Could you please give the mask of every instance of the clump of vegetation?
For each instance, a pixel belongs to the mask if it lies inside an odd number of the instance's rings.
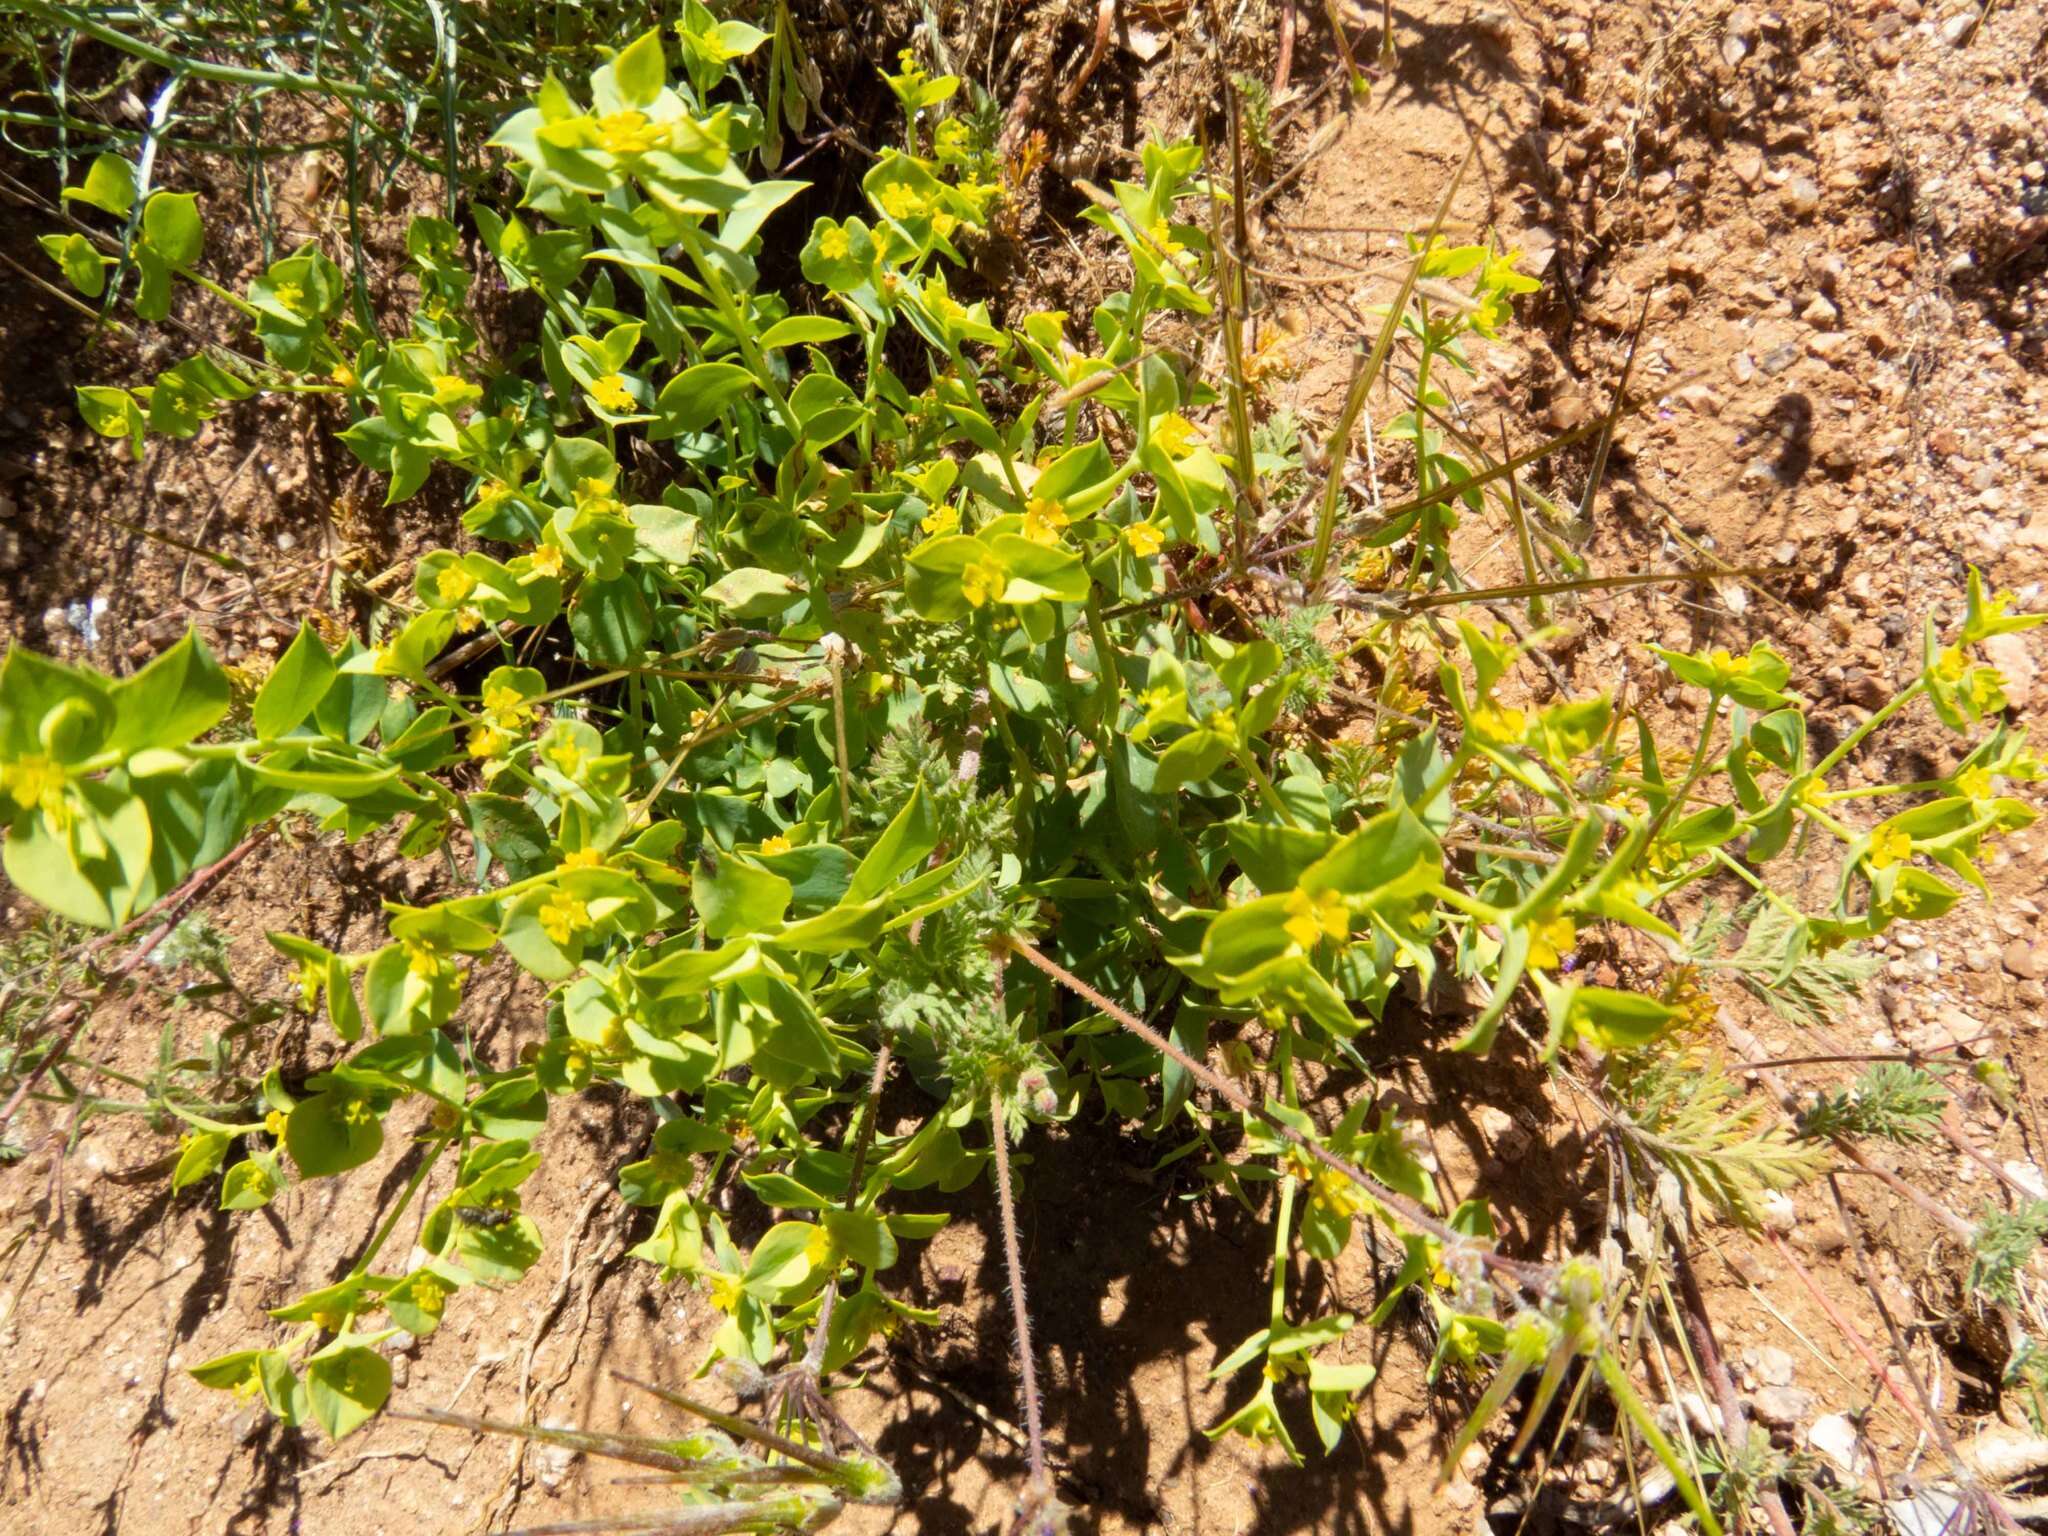
[[[466,544],[427,552],[377,630],[333,643],[308,622],[232,719],[230,679],[196,634],[123,679],[11,649],[0,673],[5,872],[25,895],[88,929],[125,925],[280,816],[351,841],[391,831],[409,859],[461,856],[469,889],[432,905],[385,904],[385,942],[358,952],[271,934],[330,1036],[318,1071],[264,1074],[239,1103],[174,1109],[191,1128],[175,1174],[240,1209],[367,1164],[400,1137],[422,1152],[398,1203],[343,1277],[273,1309],[277,1328],[192,1373],[338,1438],[385,1407],[394,1337],[432,1334],[469,1289],[516,1281],[545,1251],[521,1192],[549,1172],[535,1140],[557,1102],[603,1082],[657,1106],[652,1146],[617,1172],[620,1199],[655,1213],[637,1256],[707,1295],[724,1318],[712,1346],[779,1408],[777,1431],[685,1402],[717,1432],[657,1446],[587,1437],[578,1448],[650,1455],[708,1502],[690,1529],[798,1527],[896,1491],[893,1474],[838,1424],[820,1385],[897,1326],[933,1322],[890,1281],[904,1249],[944,1225],[930,1194],[997,1180],[1029,1442],[1026,1522],[1055,1523],[1010,1185],[1010,1147],[1086,1107],[1170,1134],[1219,1193],[1272,1184],[1268,1321],[1214,1366],[1243,1396],[1209,1434],[1333,1449],[1372,1373],[1345,1345],[1409,1296],[1436,1322],[1436,1369],[1485,1382],[1445,1465],[1524,1396],[1511,1455],[1594,1380],[1710,1532],[1721,1518],[1630,1378],[1642,1285],[1617,1255],[1539,1262],[1504,1252],[1483,1199],[1445,1211],[1398,1115],[1369,1096],[1322,1104],[1307,1066],[1358,1065],[1357,1039],[1396,1004],[1454,978],[1476,999],[1456,1049],[1485,1053],[1511,1020],[1556,1070],[1592,1073],[1621,1115],[1632,1160],[1737,1221],[1815,1167],[1813,1150],[1748,1106],[1697,1048],[1699,951],[1676,926],[1683,893],[1731,880],[1760,897],[1730,966],[1748,983],[1824,1009],[1855,974],[1827,957],[1959,902],[1990,839],[2034,819],[2006,786],[2042,776],[1978,647],[2032,623],[1973,575],[1956,632],[1927,628],[1921,673],[1824,756],[1777,652],[1648,649],[1698,700],[1697,729],[1677,745],[1604,693],[1530,701],[1518,674],[1545,635],[1432,614],[1496,598],[1462,591],[1449,551],[1461,517],[1508,505],[1538,598],[1544,506],[1444,418],[1466,337],[1494,334],[1532,284],[1508,252],[1424,233],[1308,487],[1301,543],[1269,496],[1293,434],[1257,436],[1242,347],[1210,378],[1158,332],[1241,320],[1227,202],[1192,143],[1156,144],[1087,216],[1118,244],[1131,280],[1088,315],[998,315],[955,290],[1003,195],[989,119],[911,57],[890,80],[905,126],[860,178],[861,206],[786,227],[800,181],[766,178],[792,105],[784,34],[690,6],[571,83],[549,75],[489,140],[521,195],[462,207],[503,285],[533,299],[536,334],[505,354],[484,345],[457,223],[422,216],[405,237],[419,300],[395,336],[360,313],[361,272],[312,247],[279,256],[238,295],[205,278],[202,210],[109,152],[69,198],[104,219],[47,245],[77,290],[161,319],[177,282],[199,283],[250,329],[260,363],[203,350],[146,381],[81,389],[87,422],[141,454],[267,388],[326,392],[350,415],[341,439],[401,506],[434,479],[462,491]],[[1354,429],[1398,337],[1418,361],[1414,399],[1381,430],[1413,452],[1413,494],[1367,510],[1344,476]],[[453,1024],[475,971],[503,954],[547,989],[547,1036],[513,1061],[482,1058]],[[1805,1116],[1808,1136],[1914,1136],[1939,1112],[1924,1073],[1883,1067]],[[1849,755],[1915,704],[1967,741],[1941,782],[1838,787]],[[1366,1222],[1395,1234],[1403,1263],[1372,1317],[1309,1305],[1296,1258],[1331,1263]],[[1383,728],[1339,749],[1306,716],[1340,677],[1323,625],[1378,674]],[[1192,605],[1258,569],[1298,583],[1311,601],[1265,625],[1195,622]],[[1831,896],[1809,912],[1772,884],[1768,867],[1802,839],[1838,860]],[[1654,957],[1630,983],[1588,977],[1580,946],[1626,930]],[[898,1062],[925,1092],[924,1114],[885,1132],[875,1104]],[[712,1193],[731,1177],[776,1218],[750,1246]],[[1723,1464],[1730,1521],[1785,1462]],[[2020,1239],[1987,1223],[1980,1289],[2008,1285]],[[802,284],[763,284],[768,241],[797,250]],[[403,1213],[424,1210],[415,1260],[386,1257]],[[459,646],[481,657],[469,682],[437,665]],[[1230,1074],[1208,1064],[1216,1029],[1232,1031]],[[1914,802],[1865,825],[1875,795]]]

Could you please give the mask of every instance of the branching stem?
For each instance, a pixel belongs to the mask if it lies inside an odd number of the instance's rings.
[[[1220,1074],[1187,1054],[1174,1042],[1026,942],[1013,938],[1004,941],[1011,951],[1082,998],[1142,1040],[1171,1059],[1239,1111],[1256,1118],[1295,1148],[1356,1184],[1402,1224],[1454,1248],[1473,1254],[1482,1265],[1528,1290],[1542,1292],[1551,1280],[1550,1267],[1513,1259],[1458,1232],[1409,1199],[1307,1137],[1257,1103]]]

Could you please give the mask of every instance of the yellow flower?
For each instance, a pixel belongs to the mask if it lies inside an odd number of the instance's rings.
[[[955,507],[943,505],[934,509],[921,521],[920,526],[928,536],[937,536],[954,532],[958,529],[960,518],[959,510]]]
[[[703,708],[693,708],[690,714],[689,723],[693,730],[701,730],[710,719],[710,710]]]
[[[1069,515],[1059,503],[1048,498],[1034,497],[1028,503],[1022,527],[1024,537],[1034,542],[1049,545],[1059,543],[1061,531],[1071,520]]]
[[[1127,526],[1123,531],[1123,538],[1133,554],[1141,558],[1149,558],[1158,554],[1166,543],[1166,532],[1152,522],[1139,522]]]
[[[709,1284],[710,1300],[716,1309],[729,1315],[735,1314],[744,1298],[741,1277],[714,1270],[709,1270],[705,1272]]]
[[[883,212],[893,219],[901,221],[915,216],[924,210],[924,198],[917,190],[906,183],[896,182],[883,189],[878,199]]]
[[[455,626],[457,633],[464,634],[473,633],[481,628],[485,621],[485,615],[480,608],[472,604],[464,604],[457,609]]]
[[[1575,924],[1569,916],[1558,915],[1534,923],[1530,929],[1530,945],[1527,964],[1535,968],[1548,969],[1557,965],[1564,955],[1568,954],[1575,948],[1577,935]]]
[[[1162,217],[1154,220],[1146,232],[1155,246],[1166,255],[1173,256],[1184,250],[1185,246],[1174,237],[1166,220]]]
[[[1001,567],[989,560],[977,560],[962,571],[960,579],[962,594],[971,607],[979,608],[997,598],[1007,583],[1006,574]]]
[[[282,1110],[272,1109],[265,1115],[264,1128],[274,1139],[281,1141],[285,1135],[287,1115]]]
[[[1297,889],[1288,895],[1285,905],[1286,917],[1283,926],[1290,939],[1302,949],[1313,949],[1326,937],[1341,940],[1348,936],[1350,923],[1348,910],[1341,895],[1333,889],[1324,889],[1312,895],[1305,890]]]
[[[352,366],[346,360],[336,363],[329,373],[329,379],[344,390],[354,388],[359,382],[358,376]]]
[[[451,374],[436,375],[430,382],[435,403],[441,405],[449,405],[461,401],[471,393],[473,386],[459,376]]]
[[[588,392],[600,407],[615,414],[629,412],[636,408],[637,402],[627,388],[623,374],[614,372],[598,378],[589,385]]]
[[[512,737],[505,731],[488,723],[479,723],[472,728],[467,739],[467,749],[471,757],[481,759],[494,759],[503,755],[512,746]]]
[[[933,214],[932,223],[935,234],[942,238],[948,237],[958,225],[959,221],[957,217],[945,211],[938,211]]]
[[[410,938],[400,941],[407,958],[409,973],[424,979],[432,978],[439,974],[447,963],[436,943],[426,939]]]
[[[594,515],[613,513],[619,510],[620,505],[613,492],[613,480],[594,477],[587,477],[579,482],[575,490],[575,499],[579,513]]]
[[[1966,768],[1955,776],[1955,785],[1964,794],[1973,799],[1989,799],[1995,792],[1994,776],[1981,764]]]
[[[1470,725],[1479,735],[1496,742],[1517,742],[1526,731],[1526,718],[1520,710],[1510,707],[1499,706],[1488,702],[1480,705],[1471,712]]]
[[[1995,713],[2003,708],[2006,702],[2003,676],[1996,667],[1985,665],[1972,668],[1965,679],[1964,688],[1970,707],[1979,715]]]
[[[1912,838],[1902,829],[1894,825],[1877,829],[1872,836],[1869,863],[1873,869],[1883,869],[1909,858],[1912,853]]]
[[[850,254],[850,240],[844,228],[836,226],[827,230],[820,236],[819,251],[824,260],[836,262],[847,259]]]
[[[826,1263],[832,1255],[832,1241],[828,1229],[821,1225],[815,1227],[805,1245],[805,1256],[814,1268]]]
[[[276,285],[273,291],[273,298],[279,305],[295,314],[304,314],[306,301],[303,286],[297,282],[287,281]]]
[[[543,931],[558,945],[566,945],[575,934],[589,928],[591,920],[587,906],[582,900],[567,891],[558,890],[552,894],[539,911],[538,920]]]
[[[0,767],[0,781],[17,805],[25,809],[40,806],[52,821],[59,821],[63,813],[63,789],[67,779],[64,769],[44,754],[33,753]]]
[[[604,853],[596,847],[586,847],[567,853],[562,859],[560,867],[565,870],[595,868],[604,864]]]
[[[791,840],[786,835],[778,834],[764,839],[760,845],[759,852],[764,855],[775,855],[790,852],[792,845]]]
[[[542,756],[564,777],[574,779],[580,774],[585,764],[585,754],[572,732],[565,727],[559,727],[547,737],[542,748]]]
[[[1952,645],[1945,648],[1939,653],[1934,669],[1935,673],[1942,681],[1953,684],[1961,679],[1966,668],[1966,657],[1960,647]]]
[[[660,146],[668,137],[668,129],[651,122],[645,114],[636,110],[624,110],[599,118],[596,123],[598,147],[606,153],[617,155],[635,155],[645,153]]]
[[[450,564],[441,570],[436,580],[437,594],[444,605],[458,604],[478,586],[477,578],[459,564]]]
[[[360,1099],[349,1099],[343,1103],[338,1112],[338,1117],[344,1125],[354,1128],[359,1128],[374,1123],[376,1116],[375,1112],[368,1103]]]
[[[564,567],[563,552],[558,546],[543,544],[535,547],[530,557],[531,569],[538,577],[560,577]]]
[[[1158,419],[1152,426],[1152,440],[1164,450],[1171,459],[1177,460],[1191,453],[1197,433],[1193,424],[1177,412],[1169,412]]]
[[[421,1311],[430,1316],[440,1317],[447,1298],[454,1288],[429,1271],[420,1275],[411,1283],[410,1292],[412,1303]]]
[[[1391,559],[1389,552],[1384,549],[1368,549],[1361,554],[1351,567],[1350,578],[1354,584],[1365,587],[1377,587],[1383,585],[1390,571]]]
[[[494,722],[508,729],[524,724],[532,712],[522,692],[507,684],[499,683],[487,686],[482,693],[482,709]]]

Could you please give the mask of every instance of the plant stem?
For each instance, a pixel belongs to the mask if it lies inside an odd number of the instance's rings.
[[[1000,1220],[1012,1302],[1014,1339],[1019,1365],[1027,1434],[1029,1481],[1034,1491],[1047,1489],[1041,1412],[1030,1323],[1016,1223],[1006,1128],[1006,1110],[1000,1091],[990,1091],[991,1131],[998,1186]]]
[[[1064,986],[1155,1049],[1161,1051],[1240,1112],[1254,1117],[1295,1148],[1353,1182],[1402,1224],[1450,1246],[1474,1254],[1482,1264],[1527,1289],[1540,1292],[1551,1279],[1550,1267],[1513,1259],[1454,1230],[1414,1202],[1307,1137],[1251,1099],[1234,1084],[1189,1055],[1170,1039],[1026,942],[1012,937],[1003,941],[1011,951]]]
[[[404,1188],[395,1207],[365,1249],[349,1273],[350,1279],[367,1273],[370,1265],[395,1228],[441,1155],[452,1142],[452,1135],[444,1134],[438,1137]]]
[[[250,833],[221,860],[194,873],[156,909],[162,914],[156,926],[107,974],[101,988],[102,994],[135,970],[168,938],[188,911],[214,884],[271,835],[271,824],[267,822]],[[19,1084],[0,1111],[0,1127],[5,1127],[45,1074],[66,1055],[92,1015],[86,999],[75,999],[52,1014],[45,1025],[46,1033],[65,1032]]]
[[[1814,779],[1821,780],[1871,734],[1926,688],[1924,673],[1860,725],[1817,765],[1813,772]]]

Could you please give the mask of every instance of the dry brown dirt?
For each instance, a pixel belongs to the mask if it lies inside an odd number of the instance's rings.
[[[2001,3],[1973,34],[1954,25],[1976,7],[1902,0],[1571,4],[1415,0],[1396,9],[1398,59],[1347,113],[1322,5],[1303,2],[1270,175],[1293,173],[1257,228],[1271,326],[1287,356],[1273,400],[1326,423],[1384,288],[1360,273],[1394,266],[1473,139],[1480,151],[1451,212],[1533,253],[1547,284],[1464,390],[1489,434],[1498,411],[1517,449],[1603,410],[1646,301],[1636,387],[1671,394],[1621,432],[1584,544],[1599,571],[1724,562],[1773,574],[1585,599],[1553,656],[1581,686],[1625,687],[1676,722],[1688,701],[1647,669],[1637,642],[1781,646],[1822,728],[1840,733],[1916,667],[1920,615],[1954,616],[1966,563],[2039,608],[2048,544],[2048,421],[2043,421],[2044,5]],[[334,1447],[194,1385],[179,1368],[260,1338],[265,1308],[340,1273],[411,1170],[405,1138],[348,1178],[295,1187],[270,1211],[233,1216],[164,1191],[165,1139],[130,1121],[94,1120],[66,1147],[64,1115],[37,1105],[10,1134],[30,1155],[0,1174],[0,1530],[463,1533],[653,1507],[660,1491],[618,1485],[609,1469],[514,1448],[387,1420]],[[1263,1318],[1265,1227],[1156,1162],[1160,1148],[1114,1125],[1077,1124],[1028,1144],[1020,1211],[1060,1486],[1086,1529],[1245,1532],[1552,1530],[1616,1488],[1612,1443],[1587,1435],[1534,1477],[1482,1454],[1439,1494],[1435,1466],[1470,1397],[1424,1386],[1428,1341],[1414,1316],[1353,1342],[1380,1366],[1350,1442],[1304,1467],[1200,1434],[1236,1399],[1206,1369]],[[0,620],[20,642],[124,668],[192,619],[231,661],[288,639],[298,618],[444,532],[356,507],[360,484],[313,406],[266,401],[134,466],[74,421],[69,387],[149,367],[146,347],[86,344],[78,318],[32,286],[0,297]],[[648,1132],[634,1104],[600,1095],[558,1106],[545,1134],[549,1176],[528,1197],[549,1252],[521,1284],[453,1311],[448,1327],[399,1356],[399,1401],[550,1422],[652,1429],[663,1413],[607,1373],[682,1380],[701,1359],[716,1313],[625,1256],[633,1217],[601,1193]],[[943,1534],[1000,1528],[1022,1479],[1002,1282],[985,1200],[966,1195],[951,1225],[888,1278],[944,1320],[871,1358],[844,1406],[901,1471],[909,1502],[858,1526]],[[1515,1252],[1590,1251],[1605,1235],[1613,1152],[1594,1111],[1511,1042],[1483,1063],[1444,1053],[1442,1031],[1412,1019],[1366,1037],[1371,1062],[1427,1125],[1444,1194],[1494,1198]],[[1996,899],[1883,949],[1884,974],[1823,1040],[1730,997],[1729,1018],[1774,1057],[1910,1048],[2003,1054],[2026,1083],[2043,1082],[2043,834],[2020,833],[1992,862]],[[1708,1228],[1694,1245],[1709,1307],[1745,1391],[1787,1374],[1811,1399],[1790,1435],[1829,1411],[1862,1415],[1888,1477],[1913,1464],[1916,1433],[1812,1295],[1888,1354],[1825,1183],[1775,1211],[1771,1240]],[[263,929],[283,926],[340,946],[367,940],[379,895],[427,896],[436,880],[374,845],[273,847],[240,871],[214,907],[246,987],[285,992]],[[1957,1436],[1996,1413],[1995,1369],[1973,1355],[1952,1289],[1964,1259],[1917,1208],[1865,1176],[1843,1184],[1882,1293]],[[1130,7],[1073,134],[1051,122],[1063,164],[1102,176],[1144,123],[1168,130],[1210,63],[1186,7]],[[502,968],[475,977],[466,1016],[484,1056],[508,1061],[540,1028],[536,997]],[[1958,1110],[1966,1134],[2012,1179],[2040,1179],[2031,1091],[2019,1116],[1981,1099]],[[1995,1174],[1941,1145],[1879,1160],[1966,1213],[1990,1198]],[[1358,1242],[1338,1265],[1295,1276],[1301,1302],[1369,1310],[1387,1257]],[[141,994],[103,1011],[91,1041],[116,1066],[152,1055],[165,1004]],[[1917,778],[1951,760],[1949,740],[1917,727],[1888,736],[1852,772]],[[1461,569],[1480,584],[1519,574],[1504,527],[1474,519],[1461,534]],[[2048,705],[2040,631],[2001,654],[2016,704]],[[1235,52],[1270,73],[1277,7],[1247,6]],[[1085,288],[1090,254],[1048,231],[1039,276]],[[1546,468],[1538,483],[1575,504],[1585,457]],[[39,260],[20,219],[0,243],[24,267]],[[63,610],[104,598],[93,644]],[[190,556],[190,544],[232,557],[259,578]],[[1357,21],[1353,46],[1371,59],[1377,27]]]

